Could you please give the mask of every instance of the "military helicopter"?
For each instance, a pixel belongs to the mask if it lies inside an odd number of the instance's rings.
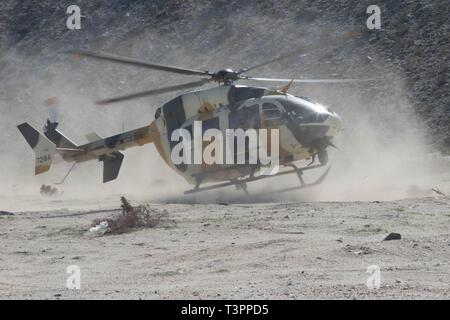
[[[218,83],[217,87],[183,93],[156,109],[155,118],[150,125],[104,138],[92,133],[87,135],[88,144],[77,145],[57,129],[58,123],[48,119],[42,134],[27,122],[20,124],[18,128],[35,153],[35,175],[48,171],[56,154],[62,157],[65,161],[74,163],[62,183],[77,163],[93,160],[103,161],[103,183],[117,179],[124,155],[121,151],[131,147],[153,143],[163,160],[173,169],[194,186],[185,194],[231,186],[247,192],[247,183],[280,175],[296,174],[301,182],[298,186],[281,190],[286,191],[310,187],[322,183],[329,171],[330,167],[314,182],[306,183],[302,176],[304,171],[326,166],[328,161],[327,147],[334,147],[332,140],[341,128],[341,117],[330,109],[306,97],[299,97],[289,94],[288,90],[293,83],[332,83],[366,81],[353,79],[285,79],[265,78],[250,76],[248,72],[278,61],[300,55],[298,50],[240,70],[225,69],[215,72],[205,71],[152,63],[110,54],[81,50],[74,50],[65,53],[84,57],[184,75],[201,76],[201,80],[100,100],[98,104],[107,104],[164,93],[189,89],[199,87],[209,83]],[[170,138],[175,129],[184,128],[192,131],[192,126],[195,121],[203,121],[203,130],[214,128],[223,132],[227,129],[234,128],[250,129],[275,128],[279,130],[279,163],[283,170],[271,175],[260,175],[261,163],[227,164],[176,164],[172,161],[171,152],[176,143]],[[281,88],[271,88],[237,85],[235,83],[243,80],[274,82],[284,82]],[[311,160],[309,164],[301,167],[295,163],[301,160]]]

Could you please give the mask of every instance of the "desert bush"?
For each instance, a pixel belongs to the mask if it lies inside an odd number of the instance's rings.
[[[112,234],[121,234],[137,228],[153,228],[157,226],[161,223],[162,218],[168,215],[166,210],[161,211],[151,208],[147,205],[132,206],[128,200],[125,197],[121,197],[121,213],[112,218],[94,220],[92,226],[95,226],[105,220],[108,224],[108,229],[105,233]]]

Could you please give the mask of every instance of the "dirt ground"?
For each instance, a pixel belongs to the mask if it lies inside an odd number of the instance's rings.
[[[168,210],[169,216],[159,227],[139,230],[119,235],[94,236],[87,231],[93,220],[112,216],[118,212],[119,196],[79,204],[74,200],[54,200],[47,202],[49,210],[36,212],[26,211],[0,215],[0,299],[24,298],[29,299],[140,299],[355,299],[448,299],[450,294],[450,197],[431,197],[385,202],[318,202],[242,204],[225,204],[153,203],[152,208]],[[75,264],[81,269],[81,289],[70,290],[66,287],[67,267]],[[373,264],[380,268],[380,288],[369,289],[366,284],[368,277],[367,268]],[[391,232],[401,233],[402,240],[381,241]],[[18,199],[18,203],[31,205],[42,200]]]

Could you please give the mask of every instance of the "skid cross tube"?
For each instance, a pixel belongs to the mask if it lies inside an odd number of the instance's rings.
[[[66,174],[61,181],[54,183],[55,185],[59,185],[63,184],[72,171],[75,167],[77,163],[78,162],[74,162],[67,173]]]

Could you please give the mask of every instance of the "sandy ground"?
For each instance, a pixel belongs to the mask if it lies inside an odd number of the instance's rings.
[[[450,198],[433,197],[384,202],[345,202],[233,204],[199,204],[165,203],[151,204],[152,207],[169,211],[168,220],[155,229],[143,229],[120,235],[93,236],[87,231],[93,219],[113,216],[119,197],[111,197],[95,203],[83,203],[81,210],[76,208],[76,201],[52,201],[48,211],[18,213],[0,216],[0,299],[55,299],[91,298],[96,299],[158,299],[162,298],[179,299],[395,299],[421,298],[428,299],[448,299],[450,295]],[[67,268],[71,265],[78,265],[81,271],[81,290],[70,290],[66,288]],[[380,266],[381,284],[379,289],[368,289],[366,282],[370,274],[366,272],[370,265]],[[402,233],[402,240],[381,241],[390,232]],[[105,213],[92,211],[109,208]]]

